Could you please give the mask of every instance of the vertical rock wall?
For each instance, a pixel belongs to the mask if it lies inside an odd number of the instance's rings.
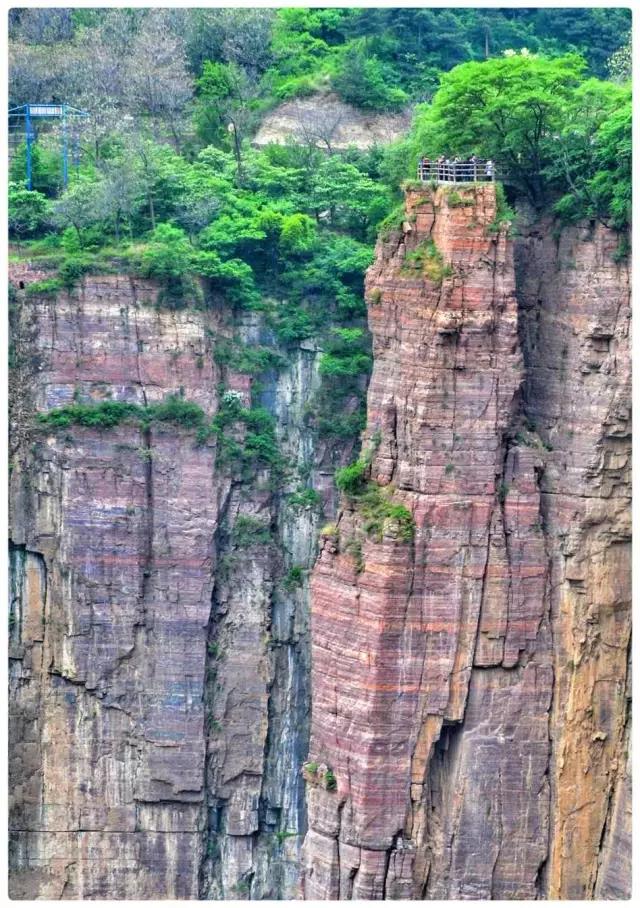
[[[380,539],[372,539],[356,500],[345,499],[334,531],[325,541],[312,581],[312,733],[308,777],[309,830],[304,847],[304,889],[306,898],[490,898],[583,897],[629,890],[629,879],[615,878],[626,857],[613,849],[628,838],[625,765],[627,644],[629,633],[628,507],[628,284],[624,269],[612,260],[616,239],[603,229],[588,237],[569,232],[556,249],[550,224],[529,232],[518,244],[518,287],[508,226],[499,224],[493,185],[452,192],[444,187],[408,193],[404,227],[381,241],[366,283],[375,362],[369,391],[367,440],[371,481],[388,488],[414,514],[414,541],[402,541],[388,524]]]
[[[16,897],[73,898],[144,898],[163,889],[171,898],[188,897],[197,891],[205,739],[202,690],[205,639],[216,553],[212,543],[228,483],[214,471],[214,449],[196,446],[189,431],[123,425],[107,431],[74,426],[65,431],[26,431],[14,455],[11,482],[11,540],[46,580],[36,582],[34,568],[14,577],[16,614],[29,611],[30,621],[19,620],[11,653],[10,729],[12,892]],[[161,313],[143,302],[150,302],[155,288],[107,277],[78,296],[23,302],[14,339],[19,366],[13,391],[22,400],[21,413],[32,412],[69,402],[77,395],[149,403],[181,388],[211,415],[217,406],[212,363],[206,361],[202,325],[185,313]]]
[[[550,897],[572,899],[621,897],[630,890],[630,781],[628,775],[630,674],[630,460],[631,442],[630,281],[628,261],[615,262],[619,237],[599,224],[569,229],[555,236],[552,223],[544,221],[525,231],[517,246],[517,267],[521,313],[521,336],[526,365],[524,410],[548,448],[540,484],[551,572],[550,603],[554,633],[554,696],[552,714],[553,747],[551,845],[546,880]]]
[[[308,585],[284,582],[291,568],[312,566],[321,513],[291,504],[287,494],[306,481],[321,492],[328,519],[335,509],[333,470],[353,457],[347,445],[337,462],[305,425],[305,406],[319,383],[314,344],[289,353],[286,369],[263,376],[260,404],[273,413],[292,479],[277,492],[267,471],[239,481],[216,463],[216,441],[197,446],[192,430],[167,426],[34,430],[33,413],[80,399],[156,402],[175,392],[214,415],[221,382],[249,401],[249,379],[212,359],[212,343],[233,330],[223,305],[203,311],[157,309],[153,284],[121,277],[87,278],[82,289],[54,300],[19,293],[12,317],[10,682],[11,892],[17,898],[567,898],[624,898],[630,886],[629,278],[627,264],[615,261],[616,235],[599,226],[556,231],[551,221],[534,222],[514,241],[497,217],[494,188],[408,192],[405,225],[382,240],[366,286],[375,358],[363,446],[371,486],[411,511],[416,528],[410,541],[391,517],[373,520],[354,499],[344,498],[335,527],[327,527],[314,574],[310,659]],[[267,525],[270,538],[239,546],[232,530],[239,516]],[[248,344],[273,344],[259,318],[251,316],[234,329]],[[43,275],[23,268],[15,278],[26,283]]]
[[[198,446],[193,430],[156,424],[146,431],[132,423],[105,430],[78,427],[43,431],[34,425],[34,413],[81,399],[156,402],[173,393],[200,404],[209,418],[218,410],[220,380],[249,401],[249,378],[215,364],[211,345],[230,330],[230,313],[222,308],[170,311],[156,308],[153,284],[120,277],[89,277],[78,291],[49,300],[18,291],[12,314],[11,637],[11,892],[21,898],[187,898],[290,897],[298,891],[299,853],[306,824],[303,782],[299,772],[308,744],[309,680],[307,584],[288,590],[281,583],[291,565],[309,568],[314,560],[319,513],[312,509],[292,509],[264,472],[243,483],[216,465],[215,441]],[[291,352],[287,369],[264,377],[264,403],[274,413],[285,456],[307,472],[331,508],[333,468],[304,425],[303,407],[318,381],[316,349]],[[233,524],[240,515],[266,521],[273,541],[239,549],[233,541]],[[248,341],[270,342],[256,323],[240,328]],[[41,276],[23,269],[16,278],[26,283]]]

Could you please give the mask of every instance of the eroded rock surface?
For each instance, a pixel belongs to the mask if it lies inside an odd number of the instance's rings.
[[[377,144],[387,144],[402,137],[410,126],[411,116],[410,107],[398,113],[363,111],[340,100],[338,96],[331,93],[321,92],[305,98],[298,98],[284,102],[266,115],[252,143],[260,147],[272,142],[283,143],[291,139],[320,147],[324,150],[345,149],[351,146],[365,150]]]
[[[630,636],[630,435],[631,365],[629,344],[630,291],[628,262],[615,263],[619,236],[600,225],[568,229],[555,239],[551,223],[546,220],[525,232],[517,245],[522,340],[526,365],[525,412],[547,446],[546,467],[540,481],[541,501],[551,569],[550,601],[554,639],[553,758],[550,775],[553,808],[547,883],[550,897],[571,899],[620,897],[630,892],[630,782],[628,774],[630,675],[628,671]]]
[[[303,781],[298,771],[307,751],[309,703],[308,611],[305,573],[295,587],[282,586],[289,567],[311,567],[316,549],[319,509],[288,507],[286,486],[277,493],[265,470],[241,483],[216,462],[216,439],[198,445],[193,430],[154,422],[148,430],[131,421],[110,429],[72,427],[45,431],[34,423],[35,413],[78,400],[154,403],[174,394],[199,404],[209,419],[220,407],[220,382],[248,403],[250,378],[216,363],[211,347],[229,331],[229,313],[220,308],[169,311],[155,306],[157,288],[149,282],[113,276],[88,278],[78,290],[53,300],[18,292],[13,314],[11,530],[11,891],[21,898],[188,898],[289,897],[298,892],[299,853],[306,824]],[[282,436],[283,457],[309,474],[331,508],[333,463],[325,467],[304,423],[304,407],[318,382],[317,349],[292,351],[286,370],[265,377],[263,393]],[[237,545],[232,528],[240,516],[269,528],[267,541]],[[14,275],[16,287],[42,277],[36,270],[23,268]],[[237,329],[255,344],[260,327],[249,321]]]
[[[518,240],[518,288],[510,229],[497,218],[494,187],[408,191],[404,227],[381,241],[366,285],[374,344],[374,369],[369,389],[367,439],[371,479],[409,508],[416,524],[413,541],[403,541],[387,525],[381,539],[372,539],[356,501],[345,498],[335,529],[326,539],[312,579],[312,733],[309,766],[327,765],[335,776],[335,789],[308,777],[309,831],[304,845],[304,890],[306,898],[583,898],[629,891],[630,880],[615,878],[627,859],[612,850],[628,841],[625,739],[629,621],[628,276],[612,257],[617,238],[602,228],[588,237],[569,232],[556,249],[550,224]]]
[[[626,262],[615,262],[618,237],[601,226],[558,230],[547,219],[529,225],[515,241],[497,215],[494,188],[408,191],[405,224],[381,240],[366,285],[375,356],[363,449],[372,490],[412,512],[413,539],[392,516],[372,518],[357,501],[344,497],[335,526],[326,527],[314,573],[311,617],[305,574],[286,584],[289,569],[313,565],[321,522],[318,509],[291,506],[288,495],[304,475],[322,495],[328,520],[336,508],[333,469],[354,455],[323,448],[306,424],[306,405],[318,386],[318,353],[313,342],[288,353],[286,369],[265,376],[259,401],[275,416],[281,448],[297,479],[276,490],[267,470],[240,480],[218,463],[216,440],[197,445],[193,430],[162,424],[47,430],[34,426],[34,413],[81,399],[154,403],[173,393],[196,402],[210,418],[220,407],[221,385],[249,402],[250,378],[216,362],[211,347],[232,329],[223,303],[201,311],[158,309],[154,284],[121,276],[87,277],[79,290],[50,299],[19,291],[12,315],[11,424],[10,768],[11,894],[18,898],[413,898],[623,898],[630,890],[629,272]],[[250,344],[273,344],[258,315],[247,315],[233,330]],[[247,546],[233,534],[239,518],[260,523],[268,532]],[[15,286],[43,278],[36,268],[18,267]]]

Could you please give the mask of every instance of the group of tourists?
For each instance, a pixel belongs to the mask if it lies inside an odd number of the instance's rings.
[[[495,168],[492,160],[481,160],[474,154],[465,159],[458,157],[449,157],[442,155],[435,160],[431,160],[425,156],[421,158],[418,167],[418,175],[420,180],[437,180],[443,182],[464,182],[493,181],[495,173]]]

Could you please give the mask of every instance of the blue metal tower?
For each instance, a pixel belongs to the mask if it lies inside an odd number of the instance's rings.
[[[10,137],[20,137],[24,131],[26,150],[26,165],[25,182],[27,189],[32,190],[32,146],[37,137],[33,123],[33,119],[59,120],[62,126],[61,137],[63,187],[68,186],[69,130],[70,123],[88,118],[89,112],[74,107],[65,103],[61,104],[25,104],[8,110]],[[73,161],[77,165],[79,158],[77,146],[74,142],[73,153]]]

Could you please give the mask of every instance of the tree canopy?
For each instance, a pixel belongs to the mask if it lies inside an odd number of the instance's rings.
[[[571,221],[588,216],[609,219],[617,228],[625,225],[630,217],[631,180],[630,165],[631,131],[631,99],[629,86],[585,76],[586,62],[577,54],[550,57],[522,52],[508,52],[500,58],[462,64],[444,75],[431,104],[421,106],[416,116],[412,135],[404,150],[412,166],[418,154],[467,156],[473,153],[495,160],[511,183],[537,207],[555,203],[556,211]]]
[[[489,156],[510,174],[509,190],[569,221],[595,217],[623,231],[630,217],[631,185],[630,15],[624,10],[344,8],[214,9],[205,8],[17,9],[10,11],[10,103],[65,101],[92,113],[80,138],[81,158],[71,164],[69,186],[63,190],[58,135],[42,126],[32,152],[33,189],[24,188],[26,146],[13,150],[8,220],[13,254],[34,260],[53,276],[39,284],[43,293],[71,289],[89,271],[126,271],[155,280],[159,307],[222,307],[232,329],[242,310],[260,311],[263,331],[286,347],[313,337],[321,346],[318,390],[304,412],[317,431],[338,444],[355,439],[364,425],[366,377],[371,365],[363,276],[373,257],[373,244],[381,226],[395,221],[402,180],[413,175],[420,154]],[[388,111],[415,105],[411,134],[395,144],[364,149],[335,147],[342,105],[313,105],[299,120],[295,139],[257,149],[251,141],[264,115],[284,99],[331,93],[363,111]],[[278,462],[276,438],[254,411],[239,408],[248,430],[244,454],[253,461]],[[224,354],[226,364],[258,376],[278,359],[273,347],[245,348],[233,337]],[[233,417],[225,395],[221,420]],[[221,452],[239,447],[227,439]]]

